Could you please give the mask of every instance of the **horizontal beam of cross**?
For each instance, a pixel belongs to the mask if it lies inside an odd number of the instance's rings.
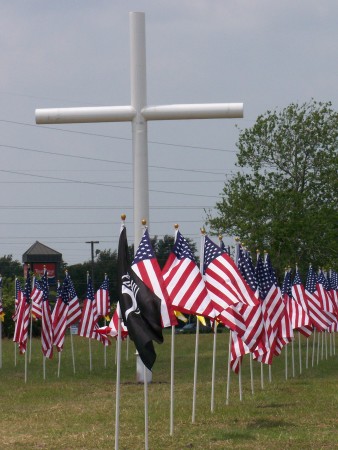
[[[104,107],[82,107],[37,109],[35,115],[37,124],[85,123],[102,122],[115,122],[132,121],[136,115],[136,109],[132,106],[108,106]],[[210,104],[182,104],[147,106],[141,109],[140,113],[145,120],[173,120],[229,118],[243,118],[243,103],[212,103]]]

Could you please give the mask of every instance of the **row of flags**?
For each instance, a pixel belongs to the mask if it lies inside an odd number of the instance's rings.
[[[110,313],[109,281],[107,276],[95,295],[92,284],[92,280],[88,276],[86,298],[83,303],[82,310],[71,278],[67,272],[62,285],[58,284],[57,297],[53,311],[49,301],[49,290],[48,279],[46,270],[40,280],[34,279],[33,286],[31,280],[30,269],[28,268],[24,289],[22,289],[19,279],[15,279],[15,311],[12,317],[15,322],[15,328],[13,340],[18,344],[20,353],[26,353],[29,324],[31,316],[41,320],[41,337],[42,351],[45,357],[52,358],[54,345],[59,353],[63,348],[67,328],[79,322],[78,335],[99,340],[105,345],[109,344],[108,339],[96,332],[98,328],[98,319],[102,316],[106,316]]]
[[[293,339],[293,330],[298,330],[309,336],[314,328],[318,330],[338,331],[338,322],[337,274],[333,270],[328,280],[321,272],[318,278],[310,267],[306,288],[301,284],[298,268],[290,287],[287,280],[291,280],[290,269],[286,272],[282,290],[279,286],[268,253],[264,259],[259,254],[255,266],[249,253],[238,244],[238,260],[236,265],[223,244],[217,245],[206,235],[202,236],[203,244],[201,269],[197,265],[188,243],[179,230],[176,231],[175,244],[162,271],[151,246],[148,230],[146,228],[132,264],[128,260],[126,231],[123,225],[120,236],[118,258],[120,289],[119,305],[108,327],[104,327],[98,331],[107,336],[117,336],[118,321],[122,320],[122,328],[124,335],[128,332],[135,345],[144,364],[151,369],[156,357],[152,342],[163,342],[161,327],[176,325],[175,311],[207,317],[212,321],[221,322],[232,331],[231,358],[231,369],[238,371],[242,357],[250,352],[255,359],[263,363],[271,364],[274,357],[279,355],[283,347]],[[310,283],[315,278],[315,289]]]
[[[146,227],[133,261],[129,263],[126,227],[122,224],[118,252],[118,268],[119,302],[108,327],[98,327],[98,318],[109,314],[109,279],[105,279],[99,290],[95,294],[89,275],[87,282],[87,294],[81,310],[72,280],[67,273],[63,283],[58,289],[58,297],[52,313],[48,299],[48,282],[46,272],[40,281],[35,280],[32,292],[29,270],[24,290],[16,283],[16,305],[14,317],[16,324],[14,341],[18,343],[21,352],[25,352],[30,312],[30,299],[33,314],[42,321],[42,351],[46,357],[51,357],[54,344],[58,351],[62,350],[66,328],[79,321],[78,335],[99,340],[105,345],[109,344],[109,336],[117,336],[120,322],[122,338],[128,335],[132,339],[145,366],[151,370],[156,358],[153,342],[163,343],[162,328],[177,325],[176,313],[191,314],[222,323],[232,331],[231,352],[231,368],[237,373],[244,355],[250,352],[255,360],[271,365],[273,358],[279,355],[283,347],[293,339],[293,331],[297,330],[308,337],[314,329],[321,331],[338,331],[338,288],[337,273],[332,270],[327,278],[322,271],[317,275],[311,266],[304,287],[297,268],[292,282],[290,269],[286,270],[283,284],[280,289],[269,255],[262,257],[259,253],[255,265],[250,254],[239,243],[236,264],[221,240],[219,246],[206,235],[202,235],[201,266],[198,266],[187,241],[177,228],[174,246],[163,269],[159,266]]]

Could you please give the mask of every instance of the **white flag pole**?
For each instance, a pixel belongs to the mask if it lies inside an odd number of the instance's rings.
[[[173,436],[174,428],[174,364],[175,346],[174,348],[175,340],[175,325],[172,325],[171,330],[172,331],[171,338],[171,377],[170,398],[170,436]],[[176,242],[179,225],[175,223],[175,233],[174,242]]]
[[[16,344],[17,343],[13,342],[14,344],[14,364],[16,368],[17,363],[17,359]],[[15,277],[14,288],[15,295],[14,296],[14,301],[16,304],[17,299],[17,294],[16,287],[17,277]],[[16,305],[15,306],[15,315],[17,311],[16,309]]]
[[[288,377],[288,344],[286,344],[285,347],[285,378],[287,381]]]
[[[116,343],[117,343],[116,351],[117,355],[116,381],[116,399],[115,420],[115,450],[118,450],[119,438],[119,421],[120,399],[120,377],[121,355],[121,315],[118,315],[118,331]],[[119,305],[116,306],[119,307]]]
[[[264,366],[262,361],[260,365],[261,373],[261,388],[263,391],[264,387]]]
[[[239,370],[238,374],[239,390],[239,398],[241,402],[243,397],[242,386],[242,358],[239,358]],[[239,247],[240,245],[239,238],[236,238],[235,255],[235,263],[238,268],[239,252]]]
[[[317,367],[319,363],[320,347],[320,339],[322,336],[322,334],[318,332],[317,341],[318,339],[317,352]]]
[[[314,327],[313,335],[313,339],[312,354],[312,367],[314,367],[315,350],[315,340],[316,334],[316,330]]]
[[[27,383],[28,367],[28,363],[27,350],[26,348],[25,355],[25,372],[24,379],[25,383]]]
[[[32,345],[32,326],[33,322],[32,307],[32,303],[30,298],[30,324],[29,341],[29,363],[31,363],[31,359]],[[32,288],[33,286],[33,280],[31,286]],[[29,264],[28,267],[29,269]]]
[[[309,337],[307,337],[306,342],[306,369],[308,369],[309,352]],[[313,331],[314,333],[314,330]]]
[[[148,386],[147,373],[147,369],[145,365],[143,363],[144,377],[144,394],[145,410],[144,408],[145,414],[145,450],[148,450],[149,446],[148,441],[149,443],[148,434],[148,427],[149,429],[148,422]]]
[[[57,376],[59,379],[60,375],[61,361],[61,351],[59,351],[58,354],[58,369]]]
[[[88,341],[89,357],[89,371],[92,372],[92,354],[91,341],[91,337],[89,337]],[[89,271],[87,271],[87,286],[88,288],[89,276]],[[90,281],[93,282],[93,280]]]
[[[193,395],[192,416],[192,423],[195,423],[196,407],[196,399],[197,381],[197,377],[198,359],[199,339],[199,320],[196,316],[196,328],[195,347],[195,351],[194,372],[193,391]]]
[[[253,396],[254,394],[254,386],[253,369],[253,356],[251,352],[250,352],[249,356],[250,358],[249,363],[250,361],[250,374],[251,388],[251,392]]]
[[[229,335],[228,354],[227,375],[227,379],[226,398],[226,405],[229,405],[230,387],[230,373],[231,351],[232,332],[230,329]]]
[[[174,355],[175,333],[175,325],[172,325],[171,330],[172,330],[171,339],[171,379],[170,400],[170,436],[173,436],[174,428]]]
[[[292,376],[295,377],[295,365],[294,348],[294,340],[292,340],[291,345],[292,362]]]
[[[129,358],[129,335],[127,335],[126,340],[126,359],[128,362]]]
[[[215,371],[216,365],[216,356],[217,336],[217,322],[215,318],[214,321],[214,328],[213,345],[213,349],[212,368],[212,380],[211,399],[211,412],[214,412],[214,400],[215,382],[215,375],[216,369]]]
[[[70,329],[70,333],[71,349],[72,357],[73,371],[74,375],[76,373],[75,366],[75,360],[74,347],[73,338],[73,334],[71,330],[71,327]]]
[[[46,378],[46,358],[43,354],[43,379],[45,382]]]
[[[299,373],[302,374],[302,360],[301,343],[301,336],[300,332],[298,332],[299,342]]]
[[[197,379],[198,358],[199,340],[199,320],[196,316],[196,327],[195,350],[194,372],[193,393],[192,416],[192,423],[195,423],[196,407],[196,401]],[[206,234],[204,227],[201,230],[201,238],[200,261],[200,271],[203,277],[204,254],[205,238],[205,232]]]
[[[108,346],[104,345],[104,366],[105,370],[107,366],[107,347]],[[104,320],[104,325],[107,326],[107,321],[105,317]]]

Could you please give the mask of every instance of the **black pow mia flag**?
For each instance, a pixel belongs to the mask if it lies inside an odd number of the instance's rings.
[[[150,371],[156,359],[156,355],[153,342],[162,343],[163,339],[161,321],[161,301],[144,283],[130,267],[128,255],[128,246],[125,226],[123,226],[120,234],[118,250],[118,266],[119,300],[120,307],[123,320],[127,327],[129,335],[135,344],[137,350],[142,361]]]

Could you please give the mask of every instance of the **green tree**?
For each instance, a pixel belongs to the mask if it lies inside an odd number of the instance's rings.
[[[338,135],[338,113],[333,110],[330,102],[323,103],[312,100],[302,105],[292,104],[281,111],[269,111],[258,117],[253,127],[240,131],[238,145],[237,166],[242,168],[224,186],[221,199],[216,205],[218,217],[207,217],[213,232],[237,236],[252,250],[259,248],[268,250],[280,275],[286,265],[298,262],[301,268],[305,269],[310,262],[316,266],[335,266],[337,255],[337,157]]]
[[[8,277],[13,278],[16,276],[22,276],[23,271],[22,264],[17,260],[13,260],[13,258],[11,254],[9,255],[5,255],[1,257],[0,258],[0,274],[4,277]]]

